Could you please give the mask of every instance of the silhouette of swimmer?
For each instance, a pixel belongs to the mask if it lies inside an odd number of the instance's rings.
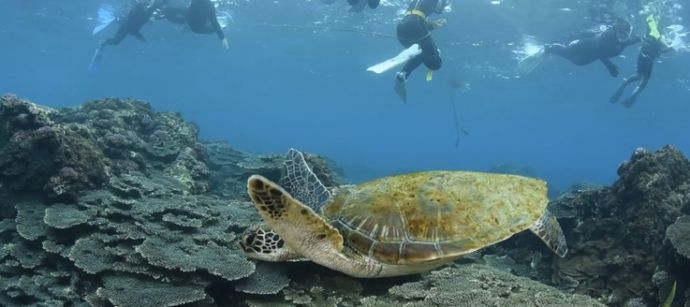
[[[216,10],[213,4],[210,0],[192,0],[188,8],[182,7],[166,7],[163,11],[166,19],[175,23],[186,24],[192,32],[203,34],[210,34],[215,33],[221,41],[223,47],[227,49],[229,47],[229,43],[218,20]]]
[[[103,41],[97,49],[93,57],[90,65],[92,69],[102,60],[102,52],[105,46],[114,45],[118,45],[129,35],[133,36],[142,42],[146,41],[140,30],[152,17],[155,11],[163,5],[168,0],[134,0],[130,8],[126,14],[118,20],[119,24],[118,30],[114,36]]]

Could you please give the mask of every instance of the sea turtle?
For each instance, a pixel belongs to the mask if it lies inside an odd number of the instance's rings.
[[[239,242],[247,257],[268,261],[308,260],[355,277],[385,277],[420,273],[452,261],[461,256],[504,240],[528,228],[537,235],[559,256],[565,256],[567,249],[564,236],[555,217],[547,211],[547,189],[544,181],[520,176],[458,171],[430,171],[387,177],[357,185],[326,189],[310,169],[301,152],[291,148],[284,163],[283,175],[279,185],[259,175],[252,175],[247,182],[248,192],[265,223],[247,230]]]

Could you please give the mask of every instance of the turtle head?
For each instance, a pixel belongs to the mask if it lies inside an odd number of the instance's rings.
[[[239,244],[242,250],[247,257],[259,260],[272,262],[295,261],[299,261],[303,260],[302,257],[287,246],[282,238],[274,231],[265,225],[260,225],[255,227],[251,227],[244,231],[239,242]]]

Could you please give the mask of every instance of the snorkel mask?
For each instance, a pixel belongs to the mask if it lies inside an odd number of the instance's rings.
[[[446,8],[449,4],[449,0],[439,0],[437,4],[437,6],[435,10],[435,13],[440,14],[444,12]]]

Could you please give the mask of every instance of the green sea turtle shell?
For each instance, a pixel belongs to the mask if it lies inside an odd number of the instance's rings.
[[[348,247],[379,261],[391,264],[413,264],[463,255],[504,240],[517,233],[527,229],[543,214],[548,202],[546,183],[542,180],[513,175],[452,171],[432,171],[388,177],[337,190],[329,202],[322,209],[327,220],[340,231]]]

